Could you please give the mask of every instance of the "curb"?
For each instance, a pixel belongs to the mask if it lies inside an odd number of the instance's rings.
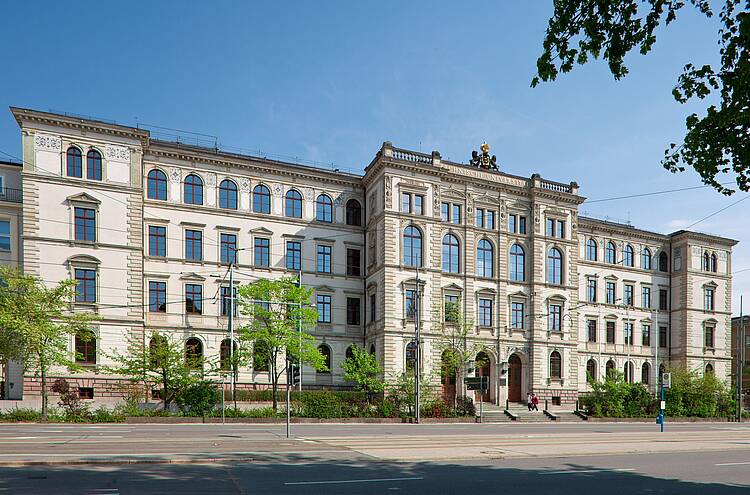
[[[255,459],[248,457],[212,457],[208,458],[165,459],[115,459],[111,460],[103,459],[99,459],[51,460],[29,461],[0,461],[0,467],[22,467],[45,466],[69,466],[92,465],[108,466],[150,464],[191,464],[210,463],[233,462],[251,462]]]

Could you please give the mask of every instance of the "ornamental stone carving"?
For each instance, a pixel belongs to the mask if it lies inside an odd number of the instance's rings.
[[[212,173],[206,175],[206,184],[211,187],[215,186],[216,184],[216,175]]]
[[[273,195],[275,197],[281,197],[283,192],[283,187],[280,183],[276,183],[272,185]]]
[[[534,206],[534,229],[535,233],[539,233],[540,231],[540,207],[537,203]]]
[[[439,186],[434,186],[433,189],[433,214],[435,217],[439,217],[441,213],[440,210],[440,191]]]
[[[391,209],[392,199],[392,181],[391,177],[387,176],[384,179],[384,188],[385,192],[384,197],[384,209]]]
[[[129,148],[119,146],[107,145],[105,149],[105,154],[107,159],[111,161],[117,161],[126,163],[130,161],[130,152]]]
[[[42,134],[36,134],[34,141],[36,150],[53,151],[61,151],[62,143],[61,137]]]
[[[334,198],[334,205],[339,206],[343,204],[344,200],[344,196],[342,193]]]
[[[304,194],[306,200],[311,201],[314,199],[314,190],[311,188],[306,188]]]
[[[251,184],[250,180],[245,178],[246,179],[241,179],[240,184],[240,189],[244,192],[249,192],[250,190]]]
[[[171,170],[170,177],[170,181],[174,183],[178,183],[181,182],[181,169],[177,167],[173,167]]]

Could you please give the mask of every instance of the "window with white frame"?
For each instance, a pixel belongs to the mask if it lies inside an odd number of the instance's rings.
[[[524,306],[526,305],[522,302],[515,301],[511,303],[511,328],[520,329],[524,329]]]
[[[549,329],[553,331],[562,331],[562,305],[558,304],[549,304]]]
[[[489,298],[480,298],[479,301],[478,308],[479,312],[478,317],[479,325],[488,327],[492,326],[493,308],[493,300]]]

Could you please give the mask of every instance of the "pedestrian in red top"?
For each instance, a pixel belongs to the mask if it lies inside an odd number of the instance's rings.
[[[532,410],[538,411],[539,410],[538,407],[539,401],[538,397],[534,394],[532,394]]]

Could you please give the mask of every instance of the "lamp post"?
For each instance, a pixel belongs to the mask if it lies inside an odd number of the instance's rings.
[[[236,382],[237,368],[234,357],[235,340],[234,337],[234,319],[235,305],[234,270],[234,266],[236,262],[237,253],[248,248],[242,248],[230,247],[231,251],[231,255],[229,259],[229,296],[228,325],[228,330],[230,341],[230,357],[231,379],[231,388],[232,400],[236,410]]]

